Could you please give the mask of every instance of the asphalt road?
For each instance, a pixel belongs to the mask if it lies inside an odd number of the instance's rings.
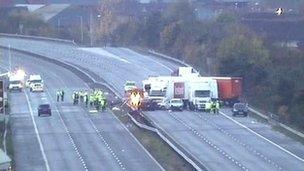
[[[111,112],[109,111],[101,113],[91,113],[82,105],[73,106],[71,97],[74,90],[87,90],[88,88],[86,84],[72,73],[58,66],[17,53],[13,53],[12,63],[13,68],[17,67],[21,67],[29,74],[41,74],[44,80],[46,87],[46,91],[41,93],[32,93],[25,89],[22,93],[16,92],[10,94],[12,113],[11,122],[15,152],[16,169],[19,170],[163,170],[160,166]],[[53,114],[51,117],[37,117],[37,106],[43,103],[51,103]],[[66,93],[65,102],[56,102],[55,92],[59,89],[63,89]],[[7,55],[7,50],[3,53]]]
[[[222,109],[221,114],[216,116],[204,113],[198,113],[185,111],[181,112],[171,113],[164,111],[147,112],[146,115],[161,129],[169,134],[173,139],[205,165],[212,170],[222,170],[225,168],[232,170],[304,170],[304,149],[302,144],[272,129],[269,125],[257,122],[254,118],[249,117],[245,118],[231,118],[231,113],[229,109]],[[13,47],[33,52],[73,63],[88,68],[95,73],[99,75],[105,80],[112,85],[122,94],[123,92],[123,85],[126,80],[135,80],[138,84],[149,75],[169,75],[172,70],[177,68],[178,65],[153,57],[140,54],[128,49],[122,48],[110,48],[102,49],[102,55],[81,50],[77,47],[71,45],[57,44],[53,42],[33,41],[27,41],[18,39],[4,38],[0,38],[0,44],[7,45],[9,41]],[[24,47],[29,43],[31,47]],[[105,54],[105,51],[110,54]]]

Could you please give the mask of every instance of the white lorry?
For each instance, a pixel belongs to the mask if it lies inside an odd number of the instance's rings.
[[[44,90],[44,86],[43,81],[40,75],[30,75],[29,79],[27,80],[26,85],[29,87],[31,92],[43,92]]]
[[[198,77],[199,75],[199,73],[198,72],[193,69],[195,68],[189,67],[179,67],[179,68],[171,73],[171,76],[177,76],[186,77],[190,77],[188,76],[195,77],[193,76]]]
[[[151,99],[152,101],[156,102],[158,107],[164,107],[164,97],[165,99],[168,83],[173,78],[170,76],[158,76],[156,77],[152,76],[147,79],[142,81],[143,87],[147,95],[147,98]]]
[[[217,99],[218,97],[218,89],[216,80],[210,79],[212,78],[201,77],[197,77],[197,78],[190,80],[189,79],[186,83],[186,87],[185,89],[187,90],[185,95],[187,100],[188,100],[189,108],[191,110],[205,110],[206,108],[206,103],[208,103],[212,100],[210,99]]]
[[[9,91],[13,91],[16,90],[21,92],[23,88],[23,78],[20,77],[16,75],[13,75],[9,77],[9,82],[8,89]]]

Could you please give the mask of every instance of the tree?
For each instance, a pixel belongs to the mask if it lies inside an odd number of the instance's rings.
[[[249,37],[250,34],[246,32],[245,33],[239,32],[235,32],[235,33],[223,39],[220,43],[219,47],[217,51],[217,57],[219,60],[219,70],[220,74],[232,76],[240,76],[246,78],[246,83],[255,85],[260,83],[263,78],[265,78],[266,72],[264,68],[269,62],[269,55],[268,50],[264,47],[263,42],[261,39],[252,34]]]
[[[100,26],[97,32],[99,39],[99,41],[111,42],[115,42],[119,36],[120,35],[117,35],[118,31],[117,30],[121,29],[122,24],[123,25],[129,25],[128,22],[133,22],[135,16],[132,14],[135,13],[137,9],[138,11],[138,2],[135,0],[104,0],[101,5],[100,7],[101,21]],[[127,34],[129,33],[124,32]]]
[[[188,0],[180,0],[180,1],[173,3],[169,6],[167,10],[163,13],[163,17],[166,23],[169,23],[181,21],[193,22],[196,18],[195,17],[194,9],[191,5]]]

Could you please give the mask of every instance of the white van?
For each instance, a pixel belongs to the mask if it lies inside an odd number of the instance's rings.
[[[30,75],[29,79],[26,82],[26,86],[30,87],[30,90],[31,92],[44,91],[43,87],[44,89],[44,86],[43,81],[40,75]]]
[[[9,78],[9,83],[8,87],[9,91],[11,91],[16,90],[21,92],[23,87],[23,79],[17,76],[12,76],[10,77]]]

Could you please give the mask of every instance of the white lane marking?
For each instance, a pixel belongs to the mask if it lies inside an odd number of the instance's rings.
[[[43,159],[45,163],[46,169],[48,171],[50,171],[50,169],[48,161],[45,154],[44,148],[42,144],[42,143],[37,127],[34,117],[32,108],[30,104],[29,98],[26,92],[24,90],[26,98],[28,107],[30,111],[32,122],[33,123],[36,135],[39,145],[40,149],[42,153]]]
[[[231,118],[231,117],[220,111],[219,113],[230,120],[242,127],[249,131],[250,132],[263,139],[271,144],[275,146],[281,150],[285,152],[299,160],[303,162],[304,162],[304,159],[301,158],[289,151],[277,144],[268,139],[261,135],[257,133],[251,129],[242,124],[235,120]]]
[[[122,122],[121,124],[121,122],[115,114],[111,111],[108,113],[111,113],[114,117],[119,123],[129,134],[136,142],[146,153],[156,164],[157,165],[161,168],[161,170],[165,171],[165,170],[156,160],[147,150],[136,138],[126,127]]]
[[[70,142],[74,148],[75,151],[82,164],[84,169],[87,171],[88,171],[88,169],[84,160],[82,156],[79,151],[78,147],[77,147],[75,142],[70,133],[70,132],[65,123],[63,120],[63,119],[58,109],[58,108],[55,103],[53,98],[52,97],[48,90],[46,88],[46,92],[50,99],[53,103],[54,104],[55,104],[55,109],[60,119],[70,140]]]
[[[274,166],[280,170],[284,169],[283,168],[273,161],[267,158],[266,156],[262,157],[262,155],[253,148],[250,146],[246,144],[241,141],[224,129],[219,126],[219,125],[214,122],[210,120],[210,115],[207,120],[207,117],[203,117],[203,114],[200,114],[195,112],[194,115],[202,119],[208,124],[211,126],[215,127],[217,129],[222,133],[226,135],[231,138],[232,138],[232,140],[236,142],[242,146],[247,150],[248,150],[253,153],[257,156],[262,158],[267,161]]]
[[[152,61],[162,66],[171,72],[173,72],[173,70],[167,66],[157,61],[146,55],[140,54],[130,49],[126,48],[121,48],[123,49],[130,52],[130,53],[134,53],[138,55],[139,56],[143,56],[147,58],[147,59]]]
[[[88,119],[91,125],[95,131],[97,135],[107,147],[107,148],[110,152],[113,157],[117,163],[121,168],[122,170],[126,170],[125,166],[122,163],[116,155],[115,153],[105,139],[101,132],[95,125],[90,117]],[[63,123],[67,131],[72,144],[73,144],[74,148],[78,155],[80,160],[81,160],[86,171],[88,170],[84,161],[78,149],[75,144],[73,139],[69,133],[69,131],[67,127],[66,127],[64,122],[59,112],[58,113],[59,115],[61,120]],[[56,75],[55,74],[56,79],[57,77],[59,81],[60,80],[63,85],[67,86],[65,82],[62,79],[62,78]],[[89,85],[86,83],[84,83],[84,87],[90,89]],[[47,93],[53,101],[54,101],[49,92],[48,90]],[[81,108],[85,113],[86,114],[87,114],[87,110],[86,112],[83,108]],[[58,110],[57,106],[56,105],[56,110]],[[96,109],[96,113],[98,112]]]
[[[78,48],[81,50],[89,52],[100,55],[116,59],[117,60],[127,63],[131,64],[129,63],[132,63],[127,60],[122,58],[107,51],[101,48]]]

